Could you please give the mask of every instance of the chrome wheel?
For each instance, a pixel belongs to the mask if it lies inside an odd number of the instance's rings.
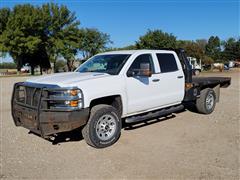
[[[97,122],[96,127],[96,133],[99,139],[105,141],[110,139],[111,138],[112,138],[116,131],[116,119],[113,115],[109,114],[104,114],[106,115],[101,116]]]
[[[212,109],[214,105],[214,99],[215,101],[214,96],[212,93],[209,93],[206,98],[206,107],[209,111],[210,110]]]

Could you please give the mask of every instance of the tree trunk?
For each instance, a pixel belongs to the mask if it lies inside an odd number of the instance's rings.
[[[73,70],[73,66],[74,60],[67,60],[67,65],[69,73],[70,72]]]
[[[17,58],[16,60],[17,66],[17,74],[20,74],[21,69],[22,65],[22,59],[21,58]]]
[[[43,74],[42,70],[42,66],[40,64],[40,74],[42,75]]]
[[[56,73],[56,59],[53,63],[53,72]]]
[[[31,65],[31,75],[34,75],[34,67],[35,66]]]

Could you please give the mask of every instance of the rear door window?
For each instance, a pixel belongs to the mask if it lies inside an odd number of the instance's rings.
[[[176,62],[176,60],[173,54],[161,53],[157,53],[157,55],[156,53],[157,57],[160,67],[162,73],[173,72],[173,71],[177,71],[178,69]]]

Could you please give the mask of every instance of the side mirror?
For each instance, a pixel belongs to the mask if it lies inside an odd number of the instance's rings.
[[[134,77],[135,75],[135,71],[129,70],[127,72],[127,77]]]

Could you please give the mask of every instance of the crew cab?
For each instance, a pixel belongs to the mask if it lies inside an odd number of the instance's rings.
[[[40,135],[44,138],[48,138],[59,133],[72,130],[78,128],[82,129],[82,134],[86,142],[90,145],[97,148],[103,148],[114,144],[119,138],[121,133],[122,123],[134,123],[161,116],[170,114],[183,109],[187,103],[193,103],[200,114],[209,114],[213,112],[215,105],[219,100],[220,91],[220,87],[228,87],[232,79],[224,77],[192,77],[192,70],[183,49],[163,49],[161,50],[145,50],[117,51],[107,52],[95,55],[77,68],[75,72],[60,73],[32,78],[24,82],[15,83],[12,98],[12,114],[15,125],[24,127],[35,133]]]

